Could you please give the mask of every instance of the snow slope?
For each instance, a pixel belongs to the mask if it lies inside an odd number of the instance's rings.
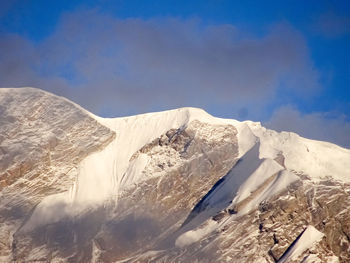
[[[38,205],[30,219],[23,228],[23,230],[30,230],[39,225],[50,223],[57,222],[62,218],[68,216],[73,216],[78,214],[88,207],[100,204],[108,200],[117,201],[119,191],[123,188],[135,182],[132,178],[137,179],[138,177],[133,173],[140,170],[136,163],[132,163],[132,169],[127,169],[131,166],[129,162],[132,155],[146,144],[149,143],[171,129],[177,129],[183,127],[193,120],[200,120],[206,122],[220,122],[201,109],[183,108],[164,112],[154,113],[122,118],[106,119],[95,116],[90,113],[98,121],[112,130],[116,132],[116,138],[105,148],[102,151],[94,153],[84,159],[79,166],[77,180],[69,192],[53,195],[46,198]],[[58,215],[49,211],[57,209],[59,206],[63,212]],[[129,177],[128,171],[132,175]]]
[[[249,121],[241,122],[213,117],[201,109],[191,108],[182,108],[169,111],[145,114],[130,117],[118,118],[102,118],[89,113],[94,119],[116,132],[116,139],[104,149],[89,156],[79,164],[77,180],[69,192],[47,197],[36,209],[24,228],[30,229],[36,225],[60,220],[59,217],[52,218],[47,215],[49,210],[58,205],[64,208],[60,217],[78,214],[88,206],[104,203],[107,199],[116,202],[121,190],[142,179],[140,173],[148,162],[146,157],[136,162],[129,162],[132,155],[141,148],[171,129],[177,129],[185,126],[194,120],[212,124],[229,124],[235,126],[238,131],[239,157],[243,157],[259,140],[258,156],[262,160],[255,160],[262,163],[258,169],[243,180],[238,192],[234,202],[242,201],[263,182],[265,179],[283,168],[272,160],[282,153],[285,158],[285,169],[295,171],[306,174],[315,180],[328,176],[338,180],[350,182],[350,151],[330,143],[315,141],[302,138],[296,134],[287,132],[278,133],[263,127],[258,123]],[[284,187],[296,178],[287,172],[281,174],[279,179],[286,183],[272,182],[269,187]],[[266,193],[258,198],[260,200],[270,195]],[[270,189],[271,193],[275,193],[274,189]]]
[[[318,242],[323,238],[324,234],[320,232],[314,227],[310,225],[304,231],[295,243],[289,249],[278,262],[279,263],[291,262],[289,261],[294,260],[299,256],[306,250],[311,248],[314,244]]]
[[[260,153],[260,158],[269,158],[274,159],[280,151],[285,157],[285,164],[288,169],[302,172],[316,180],[322,178],[329,176],[335,179],[348,182],[350,181],[350,150],[341,147],[331,143],[307,139],[303,138],[296,134],[291,132],[283,132],[279,133],[262,127],[260,123],[246,122],[255,136],[259,137],[261,142]]]

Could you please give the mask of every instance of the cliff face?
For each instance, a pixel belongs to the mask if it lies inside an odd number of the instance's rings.
[[[5,262],[191,262],[197,260],[201,262],[350,262],[350,151],[328,143],[308,140],[291,133],[278,133],[264,128],[258,123],[217,119],[198,109],[188,108],[116,119],[105,119],[94,116],[67,100],[35,89],[2,89],[0,93],[0,135],[0,178],[1,182],[0,217],[0,259]]]
[[[0,256],[12,258],[12,238],[14,234],[31,214],[35,206],[45,197],[68,190],[76,179],[77,173],[76,169],[79,163],[88,155],[103,148],[112,141],[115,135],[111,130],[100,124],[79,107],[63,98],[32,88],[23,89],[0,89],[0,196]]]
[[[189,242],[188,246],[175,247],[165,251],[159,250],[150,254],[143,253],[132,258],[125,262],[187,262],[195,260],[202,262],[338,262],[349,262],[350,258],[349,227],[349,184],[344,184],[330,180],[313,183],[300,179],[289,186],[280,194],[259,204],[258,208],[250,213],[242,216],[238,216],[225,210],[212,217],[194,229],[192,234],[196,242]],[[288,254],[310,226],[314,226],[316,231],[324,235],[321,238],[303,248],[303,244],[298,244],[299,251],[292,257]],[[200,237],[197,241],[196,236]]]

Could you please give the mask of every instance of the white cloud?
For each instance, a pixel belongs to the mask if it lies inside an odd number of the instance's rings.
[[[302,136],[307,138],[332,142],[341,146],[348,148],[350,148],[350,123],[344,115],[337,115],[334,113],[329,113],[317,112],[308,114],[304,114],[300,112],[292,106],[285,106],[275,111],[271,118],[265,125],[270,128],[280,131],[290,131],[295,132]]]
[[[194,106],[206,108],[213,104],[222,105],[236,105],[241,108],[250,103],[263,105],[272,100],[282,81],[285,88],[302,95],[313,92],[318,89],[317,73],[314,69],[305,42],[300,34],[286,24],[276,25],[263,36],[252,36],[231,25],[205,25],[198,19],[187,20],[167,18],[147,20],[137,19],[119,19],[90,10],[64,14],[52,35],[40,43],[35,43],[17,36],[1,36],[0,41],[1,51],[0,58],[0,86],[34,86],[54,92],[72,99],[87,108],[96,112],[104,108],[117,113],[126,113],[125,109],[134,109],[131,113],[184,106]]]

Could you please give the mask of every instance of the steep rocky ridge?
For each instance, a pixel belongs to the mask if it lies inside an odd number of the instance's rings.
[[[124,262],[187,262],[195,260],[202,262],[287,262],[295,263],[300,262],[350,262],[349,221],[349,197],[350,185],[331,180],[327,180],[316,183],[301,179],[289,186],[280,194],[261,203],[257,209],[246,215],[238,216],[225,210],[216,216],[209,219],[194,230],[198,232],[209,227],[212,230],[199,240],[183,247],[175,247],[170,250],[164,251],[159,250],[152,253],[145,253],[129,259]],[[281,260],[283,255],[298,237],[310,224],[324,235],[320,241],[307,248],[294,258],[286,261]]]
[[[102,149],[112,141],[115,136],[114,132],[99,123],[78,106],[62,98],[37,89],[25,88],[21,89],[0,89],[0,236],[0,256],[11,256],[12,242],[12,235],[23,223],[26,218],[30,215],[34,207],[46,196],[68,190],[74,181],[77,174],[76,168],[83,159],[91,153]]]

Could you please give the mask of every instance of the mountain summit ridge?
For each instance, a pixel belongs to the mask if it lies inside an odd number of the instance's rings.
[[[264,128],[259,122],[230,120],[213,117],[202,109],[190,107],[118,118],[101,118],[66,99],[34,88],[0,89],[1,155],[0,161],[1,167],[0,235],[6,242],[0,244],[0,259],[6,262],[25,261],[25,255],[31,254],[28,261],[40,260],[70,262],[117,262],[159,261],[180,262],[196,259],[205,262],[233,262],[240,240],[244,240],[246,246],[253,246],[256,253],[242,252],[236,262],[271,262],[302,259],[335,260],[346,262],[349,249],[350,221],[345,215],[347,201],[338,205],[338,214],[326,205],[319,205],[327,199],[332,200],[331,192],[343,200],[350,192],[350,150],[330,143],[306,139],[292,132],[278,132]],[[297,236],[287,235],[293,229],[317,238],[306,247],[290,248],[294,253],[286,253],[288,247]],[[235,234],[233,227],[240,222],[252,231],[245,237]],[[319,222],[334,222],[341,222],[330,230]],[[256,243],[254,231],[266,244]],[[333,239],[335,234],[341,237],[341,242]],[[279,204],[276,208],[270,204]],[[289,215],[292,219],[285,221]]]

